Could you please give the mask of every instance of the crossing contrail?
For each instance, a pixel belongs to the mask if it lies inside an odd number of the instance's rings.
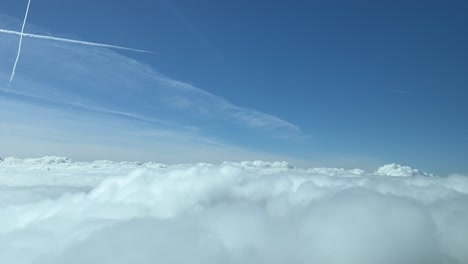
[[[20,56],[22,44],[24,30],[28,15],[30,4],[31,0],[28,0],[27,8],[26,11],[22,26],[21,31],[22,32],[19,32],[20,37],[17,55],[9,81],[9,85],[7,86],[10,86],[14,78],[17,65]],[[5,94],[7,91],[9,90],[5,90]]]
[[[19,59],[21,52],[23,37],[35,38],[40,39],[51,40],[84,45],[100,47],[115,49],[125,50],[137,52],[148,53],[152,53],[154,52],[138,49],[130,48],[119,46],[107,44],[97,43],[64,38],[60,38],[51,36],[41,35],[36,34],[24,33],[24,30],[26,23],[29,11],[31,0],[28,0],[26,11],[21,30],[21,32],[10,30],[0,29],[0,33],[15,35],[20,36],[17,55],[15,61],[9,81],[8,87],[5,90],[3,94],[4,95],[8,92],[12,82],[15,76],[16,69]]]
[[[153,53],[153,52],[145,50],[131,48],[113,45],[84,41],[76,40],[72,39],[49,36],[36,34],[24,33],[16,31],[1,29],[0,28],[0,33],[10,34],[13,35],[17,35],[32,38],[57,41],[84,45],[107,48],[124,50],[145,53]]]
[[[79,104],[81,102],[79,101],[76,102],[67,109],[67,111],[69,111]]]

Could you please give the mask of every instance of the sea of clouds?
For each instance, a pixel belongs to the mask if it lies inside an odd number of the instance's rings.
[[[91,162],[76,162],[62,157],[45,157],[38,159],[6,158],[0,161],[0,262],[14,264],[137,263],[141,264],[168,263],[256,263],[387,264],[468,263],[468,177],[460,175],[438,176],[395,164],[384,165],[373,172],[332,168],[299,169],[284,162],[226,162],[219,165],[205,164],[168,165],[153,163],[99,161]]]

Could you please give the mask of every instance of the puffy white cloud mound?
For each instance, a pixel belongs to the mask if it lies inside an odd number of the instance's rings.
[[[431,177],[392,165],[382,167],[374,174],[362,170],[326,169],[300,169],[283,162],[226,162],[220,165],[204,164],[169,165],[152,163],[98,161],[90,163],[76,162],[61,158],[24,160],[6,158],[0,165],[0,259],[6,263],[30,264],[81,263],[278,263],[390,263],[468,263],[468,177],[457,175],[445,177]],[[395,177],[395,171],[406,171],[408,177]]]
[[[434,176],[433,174],[422,172],[416,169],[412,169],[411,167],[407,166],[403,166],[393,163],[392,164],[388,164],[381,167],[375,172],[376,175],[391,176],[403,176],[401,177],[416,176],[420,175],[423,176]]]
[[[47,156],[46,157],[38,158],[34,158],[22,159],[15,157],[8,157],[4,159],[1,159],[2,162],[12,165],[13,164],[18,164],[23,165],[27,164],[32,165],[43,164],[55,164],[53,165],[62,164],[72,164],[75,162],[65,157]]]

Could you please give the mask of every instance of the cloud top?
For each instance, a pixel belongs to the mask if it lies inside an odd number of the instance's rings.
[[[0,226],[0,257],[10,263],[153,263],[157,262],[174,263],[409,263],[466,263],[468,259],[465,248],[468,243],[468,214],[465,209],[468,204],[468,177],[459,175],[442,177],[421,173],[414,173],[413,169],[392,164],[381,167],[375,172],[334,168],[296,168],[285,162],[228,162],[218,165],[198,163],[194,164],[166,165],[155,163],[97,161],[88,163],[74,161],[59,157],[47,157],[39,159],[6,158],[0,162],[0,194],[2,198]],[[394,171],[406,171],[404,175],[397,175]]]

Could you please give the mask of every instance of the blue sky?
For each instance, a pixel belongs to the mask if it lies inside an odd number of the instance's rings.
[[[0,116],[2,123],[0,156],[62,155],[79,158],[148,159],[174,163],[181,162],[257,159],[282,159],[301,166],[321,166],[373,168],[384,163],[395,162],[442,174],[468,171],[468,124],[467,120],[468,54],[468,4],[463,1],[156,1],[32,0],[25,32],[117,45],[154,51],[154,54],[129,52],[25,38],[15,80],[1,102]],[[0,34],[0,88],[6,88],[16,53],[19,36]],[[20,31],[27,1],[5,0],[0,3],[0,29]]]

